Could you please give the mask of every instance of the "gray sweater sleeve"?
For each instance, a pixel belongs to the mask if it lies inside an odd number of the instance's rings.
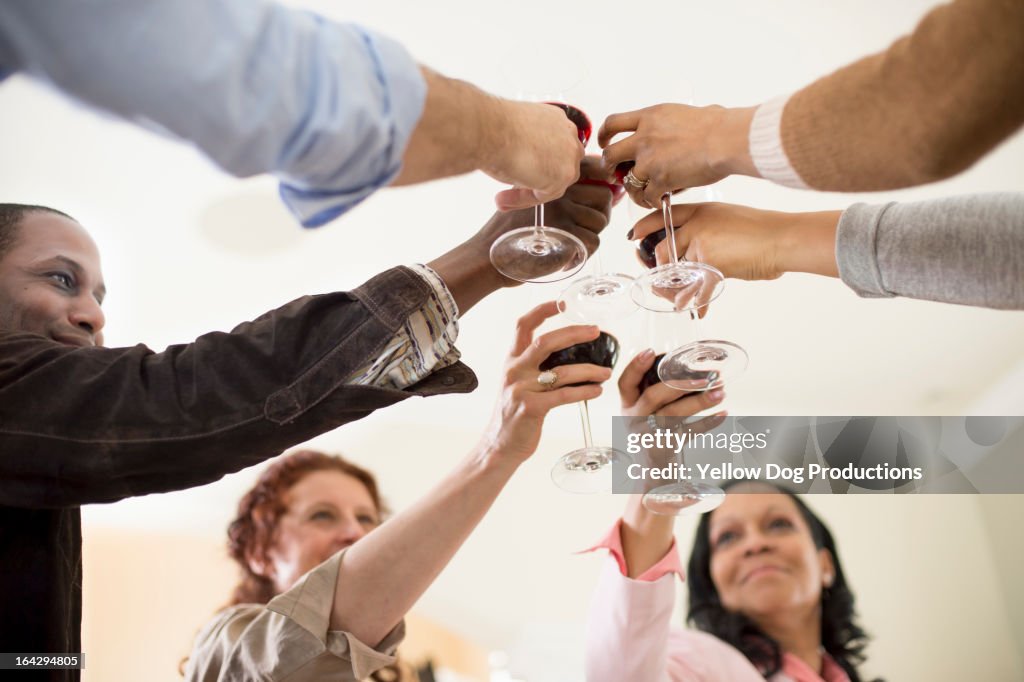
[[[836,256],[841,279],[859,295],[865,297],[906,297],[1003,309],[1024,309],[1024,193],[989,193],[902,204],[894,202],[882,205],[855,204],[843,213],[837,229]]]

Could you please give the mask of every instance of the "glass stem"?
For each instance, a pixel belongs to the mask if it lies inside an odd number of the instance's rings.
[[[588,449],[592,447],[592,438],[588,405],[588,401],[582,401],[578,403],[583,431],[585,446]]]
[[[540,203],[535,206],[535,230],[539,232],[543,228],[544,224],[544,204]]]
[[[674,237],[674,229],[672,217],[671,202],[671,195],[667,193],[662,196],[662,209],[670,257],[670,262],[674,264],[678,262],[678,257],[676,245]]]

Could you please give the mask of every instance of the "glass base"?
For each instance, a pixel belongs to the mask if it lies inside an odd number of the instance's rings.
[[[678,482],[671,484],[660,486],[645,493],[642,499],[643,506],[653,513],[661,515],[672,516],[707,513],[718,507],[725,500],[725,493],[719,487],[706,484],[687,482]]]
[[[494,242],[490,249],[490,259],[495,268],[504,276],[523,282],[551,282],[565,279],[579,272],[587,260],[587,250],[582,241],[570,233],[556,228],[544,227],[525,227],[510,231]]]
[[[595,446],[576,450],[565,455],[556,462],[551,472],[552,481],[561,489],[572,493],[581,494],[612,493],[612,462],[626,456],[610,447]]]
[[[637,308],[630,293],[634,278],[620,273],[606,273],[595,276],[588,276],[575,281],[560,294],[558,301],[558,308],[562,313],[575,320],[586,323],[591,323],[606,319],[619,319],[634,312]]]
[[[707,306],[720,295],[724,287],[724,275],[714,267],[699,262],[682,261],[656,267],[635,280],[631,293],[633,300],[638,306],[656,312],[679,312],[697,310]]]
[[[731,342],[720,340],[700,340],[679,348],[665,355],[658,367],[658,376],[661,381],[675,389],[689,392],[709,390],[734,381],[745,372],[748,364],[748,355],[743,348]]]

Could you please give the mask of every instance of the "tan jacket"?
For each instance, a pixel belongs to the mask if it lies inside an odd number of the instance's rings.
[[[308,680],[329,680],[336,682],[362,681],[376,671],[395,662],[395,651],[405,634],[404,622],[400,622],[375,648],[363,643],[348,632],[328,630],[338,572],[344,554],[343,550],[307,574],[288,591],[276,597],[266,605],[244,604],[231,607],[217,614],[200,632],[188,661],[185,677],[188,682],[268,681],[281,682],[302,682]]]

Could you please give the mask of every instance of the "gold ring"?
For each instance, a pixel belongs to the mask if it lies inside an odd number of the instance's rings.
[[[636,177],[631,168],[627,173],[624,179],[624,183],[637,190],[644,190],[647,186],[650,180],[641,180]]]

